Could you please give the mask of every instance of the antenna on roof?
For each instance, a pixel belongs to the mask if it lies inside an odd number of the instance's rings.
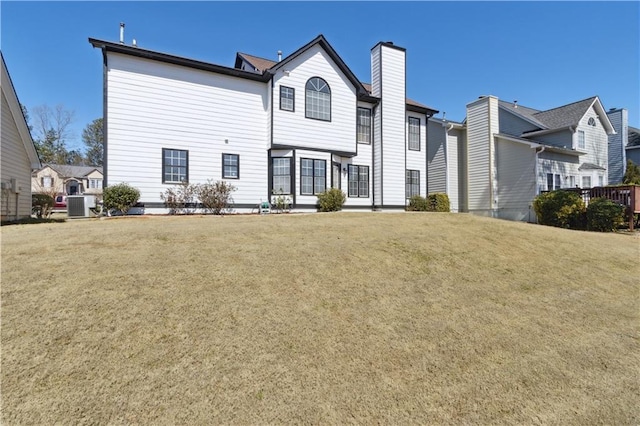
[[[278,62],[280,62],[282,59],[282,51],[280,50],[277,51],[278,58]]]
[[[124,22],[120,22],[120,44],[124,44],[124,32],[125,24]]]

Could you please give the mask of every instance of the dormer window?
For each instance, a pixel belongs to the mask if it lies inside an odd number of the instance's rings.
[[[331,93],[328,85],[321,77],[313,77],[307,81],[305,88],[306,93],[305,112],[305,117],[326,121],[331,121]]]
[[[596,126],[596,122],[594,118],[592,117],[591,116],[588,120],[588,125],[591,126],[595,127]]]

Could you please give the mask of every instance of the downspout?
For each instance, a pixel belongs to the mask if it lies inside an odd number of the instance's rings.
[[[539,195],[539,187],[538,183],[539,175],[538,173],[539,155],[540,154],[544,152],[546,148],[546,146],[541,146],[541,148],[539,151],[537,149],[536,151],[535,174],[536,195]]]

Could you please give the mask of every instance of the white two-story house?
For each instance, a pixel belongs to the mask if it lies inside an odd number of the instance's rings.
[[[426,123],[436,110],[406,98],[406,50],[387,42],[380,42],[371,49],[371,84],[364,84],[355,75],[322,35],[277,62],[238,52],[233,68],[161,53],[123,44],[89,39],[92,46],[102,49],[104,68],[104,171],[105,186],[125,182],[141,191],[140,207],[145,213],[168,212],[159,195],[180,182],[203,183],[209,180],[224,180],[236,186],[231,209],[238,212],[251,210],[260,202],[281,194],[290,197],[294,211],[315,210],[318,194],[332,187],[341,189],[347,196],[344,209],[404,208],[410,195],[427,195]]]
[[[542,191],[576,187],[587,188],[606,185],[608,176],[608,137],[616,132],[598,97],[593,97],[556,108],[543,111],[500,100],[493,96],[482,96],[467,105],[467,115],[463,123],[431,118],[428,125],[429,192],[442,191],[448,193],[454,210],[520,221],[536,221],[532,206],[533,199]]]

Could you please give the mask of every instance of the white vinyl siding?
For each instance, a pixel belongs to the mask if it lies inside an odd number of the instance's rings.
[[[535,221],[535,216],[530,208],[531,203],[536,195],[536,152],[527,145],[498,138],[496,154],[498,163],[498,169],[497,173],[499,186],[497,197],[499,201],[498,216],[505,219],[523,221]]]
[[[230,151],[242,157],[244,171],[241,178],[234,183],[237,189],[233,195],[234,203],[252,205],[268,197],[265,178],[268,174],[267,150],[268,146],[268,84],[114,53],[108,53],[107,86],[108,101],[106,115],[108,132],[107,147],[107,171],[108,185],[126,182],[141,190],[141,203],[161,203],[160,195],[168,186],[162,183],[162,148],[189,150],[189,183],[203,183],[210,179],[218,179],[222,174],[221,154]]]
[[[290,74],[278,72],[274,79],[275,86],[283,85],[295,89],[295,103],[297,107],[294,113],[274,108],[273,113],[273,144],[282,146],[319,149],[336,152],[338,151],[356,153],[356,114],[357,100],[355,88],[324,50],[320,46],[316,45],[303,52],[285,65]],[[331,92],[331,121],[326,121],[306,118],[304,109],[306,93],[305,87],[308,80],[313,77],[320,77],[327,83]],[[274,106],[279,104],[279,90],[274,90]]]
[[[492,204],[491,195],[491,175],[493,164],[491,153],[491,146],[493,143],[493,136],[494,130],[490,120],[489,98],[484,98],[467,105],[468,175],[468,209],[471,211],[485,211],[491,208]]]
[[[379,107],[381,114],[381,150],[375,152],[382,155],[381,175],[382,183],[382,202],[384,206],[395,207],[407,205],[404,195],[405,188],[403,184],[406,167],[406,142],[405,55],[404,51],[396,48],[378,44],[372,53],[372,61],[379,61],[379,66],[372,69],[372,91],[374,96],[381,96],[383,100]],[[379,203],[378,197],[375,202]]]
[[[445,128],[440,121],[430,120],[427,127],[427,153],[428,165],[427,169],[428,173],[428,184],[427,193],[446,192],[447,188],[447,180],[446,133]]]
[[[584,132],[585,146],[583,150],[587,154],[580,157],[580,162],[593,164],[606,169],[608,165],[608,147],[609,137],[602,125],[595,110],[590,108],[580,122],[578,126],[578,132]],[[596,126],[591,126],[587,123],[591,117],[596,120]],[[603,170],[605,175],[609,172]]]

